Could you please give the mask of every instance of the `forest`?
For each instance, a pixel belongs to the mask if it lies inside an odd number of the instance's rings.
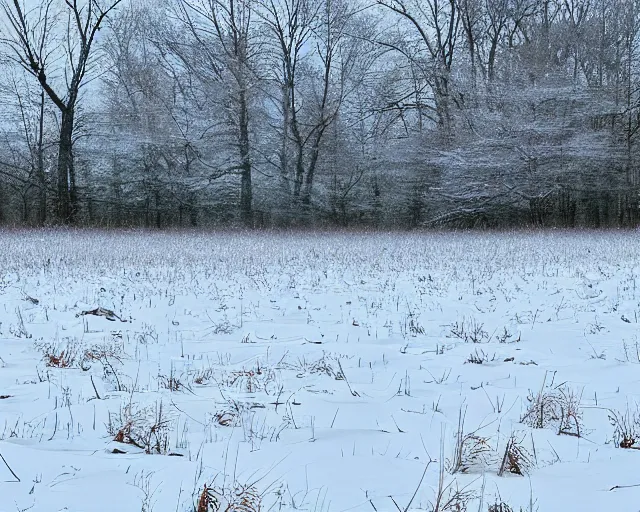
[[[167,228],[233,226],[256,227],[366,227],[377,228],[634,227],[640,223],[640,0],[0,0],[0,224],[10,226],[78,226]]]

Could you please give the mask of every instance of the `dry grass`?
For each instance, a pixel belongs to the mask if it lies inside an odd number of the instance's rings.
[[[502,502],[498,502],[496,503],[488,506],[487,512],[515,512],[515,511],[511,506],[506,503]]]
[[[227,373],[224,377],[222,383],[226,388],[232,389],[238,392],[251,393],[266,391],[267,387],[276,380],[276,374],[274,370],[270,368],[262,366],[258,360],[254,367],[248,369],[244,368]]]
[[[610,422],[614,429],[614,442],[616,446],[620,448],[640,450],[640,412],[636,405],[636,410],[632,412],[628,408],[623,412],[609,411],[609,418]]]
[[[158,402],[155,407],[142,409],[135,412],[131,403],[120,410],[119,414],[110,414],[107,430],[115,442],[131,445],[143,450],[147,454],[156,454],[165,455],[169,453],[169,439],[171,420],[165,415],[162,402]]]
[[[260,512],[262,505],[262,501],[261,497],[254,486],[244,486],[236,483],[233,487],[227,489],[218,487],[205,485],[199,495],[196,508],[196,512]]]
[[[53,353],[46,354],[45,358],[46,362],[46,366],[50,367],[61,368],[71,368],[75,360],[73,356],[64,350],[63,350],[57,355]]]
[[[522,440],[517,438],[513,433],[509,439],[505,448],[501,464],[498,472],[498,476],[502,476],[506,473],[523,476],[528,473],[532,466],[531,456],[526,448],[522,444]]]
[[[484,436],[478,435],[478,430],[471,432],[465,433],[465,425],[466,407],[459,410],[458,426],[454,441],[455,442],[453,458],[448,461],[448,469],[451,474],[460,473],[483,472],[490,466],[495,453],[489,442],[489,438]]]
[[[525,413],[521,418],[521,422],[533,428],[541,429],[546,428],[555,428],[558,434],[581,437],[584,429],[582,419],[581,403],[582,395],[565,385],[553,388],[547,387],[543,385],[536,395],[530,394],[527,398],[529,404]]]

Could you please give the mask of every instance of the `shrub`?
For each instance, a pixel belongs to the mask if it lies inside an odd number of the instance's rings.
[[[625,413],[610,411],[609,416],[610,422],[614,428],[614,442],[617,447],[627,449],[640,449],[640,412],[636,405],[636,410],[632,413],[627,406]]]
[[[236,483],[226,488],[215,486],[204,485],[202,490],[199,494],[195,512],[259,512],[261,509],[262,498],[253,485],[241,485]]]
[[[115,442],[131,445],[143,450],[148,454],[168,454],[169,448],[170,420],[165,414],[161,401],[154,406],[135,411],[131,403],[121,408],[118,414],[110,413],[107,430]]]
[[[526,413],[521,417],[521,422],[533,428],[555,428],[559,434],[581,437],[583,429],[581,406],[582,395],[566,386],[551,389],[543,387],[536,395],[530,394],[527,398],[529,404]]]

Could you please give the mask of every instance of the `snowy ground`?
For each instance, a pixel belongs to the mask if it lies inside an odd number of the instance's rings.
[[[37,511],[182,512],[200,510],[289,510],[328,511],[485,510],[502,501],[516,511],[639,511],[640,415],[640,346],[637,338],[640,313],[640,236],[632,233],[461,234],[399,235],[174,234],[41,232],[0,232],[0,455],[0,512]],[[113,311],[119,318],[80,314],[99,307]]]

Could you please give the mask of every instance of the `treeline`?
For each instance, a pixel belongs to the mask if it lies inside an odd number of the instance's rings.
[[[0,224],[176,227],[242,224],[247,226],[364,225],[384,227],[635,226],[640,221],[639,145],[640,129],[639,0],[0,0]]]

